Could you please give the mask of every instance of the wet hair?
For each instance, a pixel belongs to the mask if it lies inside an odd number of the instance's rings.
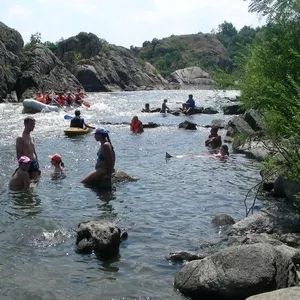
[[[33,117],[29,116],[25,118],[24,121],[24,125],[30,123],[31,122],[35,122],[35,119]]]
[[[227,156],[228,155],[229,157],[229,153],[228,146],[226,144],[222,144],[224,145],[221,145],[221,149],[223,149]]]
[[[212,131],[217,133],[219,129],[217,126],[212,126],[211,128],[211,132]]]
[[[80,116],[81,112],[80,114],[80,110],[75,110],[75,116]]]

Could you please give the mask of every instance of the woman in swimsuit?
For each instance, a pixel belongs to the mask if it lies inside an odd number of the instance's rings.
[[[94,185],[98,183],[103,179],[110,179],[112,174],[114,170],[115,160],[115,153],[108,134],[109,132],[103,128],[99,128],[94,131],[94,137],[96,141],[100,142],[100,147],[97,153],[97,159],[94,172],[93,171],[80,181],[81,183]]]

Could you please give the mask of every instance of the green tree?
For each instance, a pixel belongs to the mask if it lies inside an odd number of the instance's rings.
[[[300,24],[294,16],[299,15],[299,1],[287,0],[270,1],[266,0],[264,1],[252,0],[250,6],[250,10],[267,16],[268,24],[261,33],[260,37],[254,44],[250,46],[249,53],[245,59],[245,76],[242,78],[241,89],[242,100],[245,108],[253,108],[259,111],[262,115],[267,138],[273,141],[274,146],[273,155],[273,159],[269,160],[271,166],[279,171],[284,177],[300,180],[300,154],[299,150],[300,132],[300,71],[299,67],[300,63],[300,43],[299,39],[300,31]],[[280,156],[280,163],[277,161]]]

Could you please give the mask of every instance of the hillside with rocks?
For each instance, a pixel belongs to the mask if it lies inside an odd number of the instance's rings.
[[[92,33],[81,32],[75,36],[70,37],[54,44],[50,48],[48,43],[43,43],[39,40],[32,41],[24,46],[24,41],[20,33],[0,22],[0,102],[14,93],[16,101],[31,97],[38,91],[44,92],[48,90],[60,91],[64,92],[80,88],[88,92],[103,92],[174,89],[210,89],[214,87],[215,83],[211,76],[212,71],[220,68],[228,70],[232,68],[232,61],[224,44],[218,39],[216,34],[205,34],[201,33],[168,37],[160,40],[156,39],[144,42],[142,47],[133,47],[129,49],[111,44]]]

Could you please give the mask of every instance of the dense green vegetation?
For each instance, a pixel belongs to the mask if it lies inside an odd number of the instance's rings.
[[[177,36],[173,35],[170,37],[159,40],[155,38],[151,41],[145,41],[141,48],[137,47],[131,46],[131,50],[135,52],[142,60],[151,62],[164,77],[178,69],[193,66],[198,66],[211,73],[218,71],[218,77],[220,81],[225,82],[225,77],[228,81],[228,85],[232,85],[233,81],[240,76],[241,70],[239,63],[239,57],[246,52],[247,46],[252,43],[260,29],[256,29],[246,26],[239,31],[234,27],[232,23],[225,22],[218,26],[218,30],[209,34],[204,34],[200,32],[197,34],[183,35]]]
[[[299,83],[300,77],[300,42],[299,38],[300,32],[300,2],[297,0],[252,0],[250,5],[251,11],[268,16],[268,24],[264,29],[260,37],[249,47],[249,51],[244,60],[244,68],[245,74],[242,79],[241,84],[242,100],[245,108],[253,108],[259,111],[262,115],[266,131],[266,138],[274,143],[274,155],[268,162],[268,167],[272,172],[275,170],[284,177],[300,181],[300,154],[299,150],[300,138],[300,87]],[[296,208],[300,214],[300,201],[295,203]]]

